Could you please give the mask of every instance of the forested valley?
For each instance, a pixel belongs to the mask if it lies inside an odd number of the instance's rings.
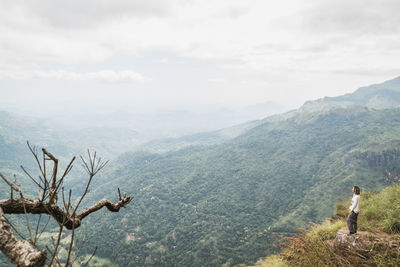
[[[92,183],[86,202],[93,203],[103,198],[116,199],[115,189],[119,187],[134,198],[130,205],[116,214],[101,210],[86,219],[76,234],[81,240],[86,233],[88,239],[82,251],[84,255],[90,255],[94,247],[99,246],[91,264],[95,266],[210,266],[252,264],[260,258],[277,251],[279,239],[296,233],[297,229],[311,223],[318,223],[333,214],[335,204],[349,198],[351,186],[358,183],[366,191],[378,191],[391,183],[400,183],[400,77],[383,83],[361,88],[352,94],[306,102],[301,108],[221,130],[176,138],[163,139],[141,144],[130,151],[119,154],[112,149],[102,149],[111,161]],[[43,131],[39,121],[30,122],[3,111],[0,115],[0,172],[10,177],[16,174],[19,183],[29,192],[32,185],[18,166],[23,165],[35,172],[34,162],[25,143],[28,139],[38,147],[44,147],[65,160],[76,154],[84,153],[86,147],[78,148],[79,140],[75,140],[72,147],[60,133],[55,136],[53,131]],[[65,185],[78,194],[82,191],[84,173],[78,163],[71,172]],[[11,216],[17,228],[24,233],[25,217]],[[51,224],[43,238],[44,245],[56,229],[56,224]],[[8,185],[0,183],[1,198],[7,198],[9,193]],[[0,265],[8,266],[8,260],[2,255]],[[105,138],[121,138],[120,147],[126,140],[119,135]],[[35,197],[36,192],[30,192],[29,196]],[[35,222],[35,216],[31,214],[30,219]],[[86,139],[83,144],[91,143]],[[68,238],[68,232],[62,237]]]

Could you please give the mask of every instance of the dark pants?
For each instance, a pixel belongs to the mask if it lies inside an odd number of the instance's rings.
[[[350,234],[353,234],[357,232],[357,221],[358,213],[356,213],[352,211],[350,215],[348,216],[347,223]]]

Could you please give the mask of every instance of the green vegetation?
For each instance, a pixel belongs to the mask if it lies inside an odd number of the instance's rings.
[[[289,265],[287,262],[277,255],[271,255],[266,258],[257,262],[256,265],[258,267],[289,267]]]
[[[332,208],[338,199],[347,199],[351,194],[350,189],[355,183],[366,191],[378,191],[390,184],[400,182],[400,109],[395,108],[400,90],[400,78],[382,84],[360,89],[353,94],[310,102],[300,109],[283,115],[275,116],[225,132],[195,135],[184,138],[151,143],[148,149],[166,153],[131,152],[120,155],[92,184],[92,190],[86,201],[92,203],[102,198],[117,197],[117,186],[134,197],[133,203],[118,215],[100,211],[84,221],[82,228],[89,237],[83,253],[89,256],[95,246],[99,246],[96,256],[122,266],[215,266],[220,265],[251,264],[261,257],[278,251],[277,240],[283,236],[293,236],[298,227],[303,227],[311,222],[317,223],[332,215]],[[8,175],[19,169],[18,165],[32,160],[19,139],[1,138],[0,167]],[[395,230],[399,228],[396,213],[377,213],[372,205],[365,208],[367,222],[359,222],[367,227],[375,215],[383,219],[378,226],[372,224],[370,229]],[[304,237],[303,243],[307,245],[308,239],[322,244],[333,235],[341,223],[325,224]],[[77,170],[65,186],[72,187],[74,193],[79,194],[85,181]],[[337,257],[321,245],[315,255],[328,253],[333,262]],[[18,132],[18,125],[10,124],[15,130],[8,132],[3,129],[0,135]],[[62,144],[54,151],[70,151],[66,144]],[[362,195],[365,199],[374,198],[374,193]],[[338,215],[346,209],[339,205],[337,211]],[[389,202],[398,205],[394,198]],[[51,137],[58,141],[62,138]],[[9,191],[0,191],[5,195]]]
[[[379,194],[373,193],[367,193],[362,195],[363,199],[363,203],[361,203],[361,207],[363,211],[363,215],[360,219],[360,229],[370,231],[380,230],[391,234],[395,234],[400,232],[400,186],[392,186],[384,189]]]
[[[114,264],[108,259],[102,258],[95,256],[93,256],[90,260],[91,255],[86,255],[85,257],[81,257],[80,261],[78,262],[87,262],[90,258],[89,264],[86,266],[93,267],[118,267],[118,265]],[[77,264],[76,267],[80,266],[81,265]],[[75,267],[74,265],[73,267]]]
[[[266,122],[223,144],[204,147],[192,147],[164,154],[155,154],[140,152],[124,154],[98,179],[98,186],[91,194],[92,201],[117,194],[116,187],[123,185],[122,190],[134,195],[133,204],[119,217],[101,212],[90,218],[83,227],[88,230],[90,248],[107,240],[108,246],[100,246],[97,254],[101,257],[108,257],[120,265],[153,265],[174,266],[178,265],[209,266],[224,264],[254,263],[258,258],[277,251],[276,242],[279,236],[291,235],[310,222],[319,222],[332,215],[332,209],[338,198],[347,198],[351,193],[350,188],[357,183],[364,190],[378,190],[398,180],[400,157],[400,109],[372,110],[365,108],[353,108],[300,114],[283,121]]]
[[[334,239],[339,229],[346,225],[347,208],[343,210],[343,205],[340,205],[337,214],[333,217],[337,220],[328,220],[320,225],[314,225],[307,230],[299,234],[285,240],[281,254],[269,256],[266,259],[258,261],[257,266],[350,266],[397,266],[400,262],[400,248],[392,250],[385,244],[377,242],[369,252],[370,256],[369,258],[364,257],[354,252],[351,254],[344,255],[342,251],[335,251],[329,241]],[[396,226],[400,224],[400,185],[392,185],[382,190],[379,194],[375,193],[367,192],[361,194],[361,200],[359,220],[358,219],[359,230],[375,233],[379,233],[383,232],[390,235],[389,240],[398,241],[400,240],[399,230]]]
[[[153,265],[174,266],[178,265],[209,266],[224,264],[254,263],[259,258],[277,251],[276,243],[280,236],[292,235],[296,230],[310,222],[319,222],[332,215],[331,208],[339,198],[347,198],[353,185],[358,184],[365,190],[378,190],[399,179],[400,153],[400,109],[374,110],[363,108],[355,108],[306,113],[302,113],[282,121],[264,122],[236,138],[219,145],[190,147],[177,151],[161,154],[138,152],[123,154],[106,169],[93,183],[93,190],[87,200],[90,204],[102,198],[117,197],[117,186],[134,197],[133,203],[118,215],[100,211],[84,221],[82,228],[88,236],[84,254],[90,255],[95,246],[99,246],[96,256],[109,259],[113,264],[134,266]],[[76,177],[71,173],[73,191],[79,194],[78,188],[85,182],[78,173]]]

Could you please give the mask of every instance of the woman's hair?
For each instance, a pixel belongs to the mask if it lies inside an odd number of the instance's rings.
[[[354,193],[358,195],[360,194],[360,188],[357,186],[352,187],[354,188]]]

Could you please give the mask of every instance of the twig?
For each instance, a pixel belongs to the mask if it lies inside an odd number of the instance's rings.
[[[47,176],[46,167],[46,160],[45,155],[46,154],[42,153],[43,157],[43,174],[45,181],[46,179],[46,174]]]
[[[0,173],[0,177],[14,190],[17,192],[21,191],[13,184],[6,179],[5,176]]]
[[[91,260],[93,256],[94,256],[96,252],[98,247],[96,246],[94,250],[94,251],[90,257],[87,262],[82,265],[83,267],[87,265]]]
[[[29,178],[36,184],[39,188],[44,189],[32,176],[28,173],[22,165],[20,167]]]
[[[85,235],[87,234],[85,234],[81,243],[78,250],[75,255],[75,257],[72,261],[71,264],[74,265],[72,264],[76,261],[79,256],[84,245],[86,241],[87,236]],[[78,241],[77,242],[78,244]]]
[[[51,216],[48,216],[48,219],[45,225],[42,229],[42,230],[38,236],[37,239],[39,239],[44,231],[47,227],[48,223],[49,223],[50,219]]]
[[[18,231],[16,227],[12,224],[11,223],[5,216],[3,216],[7,222],[16,233],[24,240],[26,240],[26,238]],[[1,207],[0,209],[1,211]]]
[[[62,187],[62,197],[63,203],[65,210],[66,213],[68,213],[68,207],[65,201],[64,187]]]
[[[64,179],[68,173],[69,173],[73,166],[74,165],[72,165],[76,157],[74,156],[68,165],[63,174],[59,180],[56,187],[55,191],[57,192],[64,181]]]
[[[23,202],[23,206],[26,222],[28,231],[30,236],[30,241],[31,239],[32,244],[35,244],[35,242],[33,238],[33,236],[30,225],[29,220],[27,213],[25,204]],[[22,195],[21,191],[19,189],[19,192],[21,196],[21,198],[23,198]]]
[[[35,159],[40,170],[40,171],[45,178],[45,174],[43,170],[37,155],[37,152],[35,151],[35,147],[32,148],[29,143],[29,141],[27,141],[27,144],[29,149],[33,155]]]
[[[50,194],[49,203],[53,204],[51,203],[57,202],[57,194],[56,190],[57,186],[57,179],[58,163],[58,159],[54,157],[51,153],[46,150],[47,149],[42,148],[42,152],[48,156],[53,162],[53,169],[51,181]]]
[[[101,163],[101,158],[98,159],[97,164],[96,163],[96,152],[94,152],[94,156],[92,158],[89,150],[87,150],[89,159],[90,167],[89,167],[87,162],[86,162],[81,155],[81,159],[89,175],[89,178],[84,191],[74,209],[72,213],[72,215],[76,214],[77,209],[88,192],[89,187],[93,178],[97,173],[100,170],[109,162],[107,160],[105,163]]]
[[[42,214],[39,214],[39,217],[35,232],[34,244],[36,244],[37,239],[38,235],[38,232],[40,224]]]
[[[57,251],[59,246],[62,233],[62,232],[64,225],[62,224],[60,224],[59,228],[59,232],[57,237],[57,241],[54,247],[54,249],[53,254],[51,258],[48,266],[51,266],[57,254]]]
[[[68,266],[70,263],[70,258],[71,254],[74,241],[74,237],[75,227],[73,226],[71,234],[71,239],[68,251],[68,254],[66,262],[66,267],[68,267]]]

